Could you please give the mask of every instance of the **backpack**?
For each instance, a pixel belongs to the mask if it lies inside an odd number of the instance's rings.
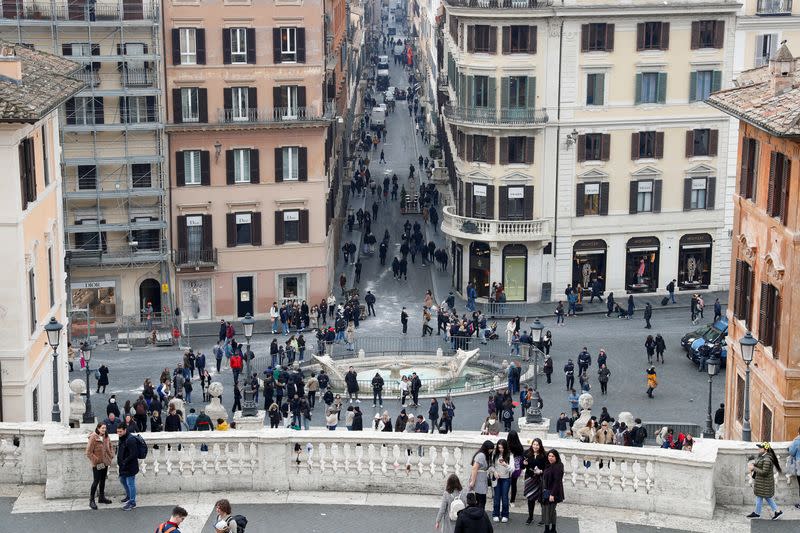
[[[513,415],[511,411],[507,409],[504,409],[502,415],[502,416],[504,420],[509,420],[513,418]]]
[[[165,529],[167,522],[160,524],[156,532],[157,533],[171,533],[179,529],[175,526],[173,526],[169,527],[171,528]]]
[[[142,436],[137,433],[130,436],[134,438],[137,446],[137,458],[141,460],[147,457],[148,450],[147,445],[145,441]]]
[[[449,505],[448,512],[448,516],[451,521],[455,522],[458,518],[458,513],[465,508],[465,504],[461,498],[461,493],[459,493],[457,497],[452,500]]]
[[[665,425],[659,432],[656,436],[656,444],[662,447],[665,441],[665,437],[667,433],[668,429]]]
[[[633,444],[634,442],[637,446],[643,444],[646,439],[648,435],[646,428],[643,426],[637,427],[635,432],[632,436]]]
[[[236,522],[237,526],[237,532],[244,532],[248,522],[247,518],[241,515],[234,515],[229,517],[225,520],[228,524],[232,521]]]

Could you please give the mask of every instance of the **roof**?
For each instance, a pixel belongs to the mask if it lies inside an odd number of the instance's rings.
[[[22,64],[22,79],[19,81],[0,76],[0,122],[36,122],[81,89],[85,84],[81,81],[71,77],[81,66],[77,63],[48,53],[33,50],[27,47],[0,40],[0,48],[10,47]]]
[[[745,71],[737,78],[735,87],[714,93],[705,101],[710,105],[764,130],[772,135],[780,137],[789,137],[800,136],[800,68],[796,68],[793,74],[793,82],[788,90],[776,95],[772,89],[770,65]],[[784,44],[770,61],[797,61]]]

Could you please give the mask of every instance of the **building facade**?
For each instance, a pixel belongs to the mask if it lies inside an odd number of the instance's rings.
[[[500,11],[492,1],[452,0],[445,2],[443,67],[447,82],[442,105],[442,140],[455,186],[455,204],[443,208],[443,230],[450,236],[454,268],[453,285],[461,292],[472,282],[480,296],[488,297],[492,282],[504,284],[507,301],[545,301],[558,298],[568,284],[585,288],[598,278],[605,291],[618,294],[660,291],[674,278],[679,290],[725,289],[728,285],[731,214],[726,211],[725,194],[734,179],[728,169],[729,118],[702,103],[711,91],[730,85],[738,4],[724,1],[702,1],[676,7],[657,2],[617,2],[577,0],[563,2],[507,0]]]
[[[737,87],[711,95],[708,103],[739,120],[738,174],[737,185],[733,195],[734,221],[730,302],[727,313],[729,317],[726,396],[726,438],[741,438],[744,419],[747,366],[741,356],[740,340],[749,330],[759,340],[750,368],[750,418],[753,440],[788,440],[794,437],[800,424],[800,352],[797,348],[797,331],[800,303],[794,281],[800,278],[800,244],[797,238],[800,227],[800,128],[797,124],[800,116],[800,69],[798,63],[785,44],[773,54],[767,66],[745,71],[737,79]]]
[[[33,2],[26,0],[3,2],[0,37],[67,57],[84,65],[78,76],[87,83],[80,93],[64,104],[63,117],[64,210],[70,308],[87,312],[93,322],[100,324],[139,322],[149,301],[157,312],[170,309],[169,297],[162,294],[162,283],[169,283],[167,232],[167,192],[163,156],[161,7],[159,0]]]
[[[49,421],[53,395],[53,353],[43,328],[51,317],[67,325],[67,300],[65,286],[61,169],[59,163],[61,152],[58,107],[82,88],[83,83],[71,77],[78,68],[78,64],[3,41],[0,45],[0,156],[4,162],[6,193],[0,197],[0,240],[4,248],[4,266],[0,275],[0,334],[4,340],[0,350],[0,421]],[[58,391],[63,421],[67,420],[68,403],[66,354],[67,348],[66,334],[62,333],[56,364]]]
[[[326,164],[326,142],[333,111],[326,103],[324,8],[323,0],[273,0],[254,9],[252,2],[214,0],[191,2],[170,0],[164,4],[166,69],[171,177],[171,230],[177,289],[177,304],[191,319],[234,318],[250,313],[263,316],[274,302],[296,300],[319,301],[328,289],[326,198],[330,187]]]

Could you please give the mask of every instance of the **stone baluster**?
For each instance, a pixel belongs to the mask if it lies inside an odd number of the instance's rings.
[[[629,480],[630,476],[629,474],[630,470],[630,466],[627,460],[626,460],[621,463],[620,467],[621,475],[620,473],[621,490],[624,492],[629,484]]]
[[[240,442],[238,445],[238,455],[239,457],[238,466],[240,473],[244,472],[246,467],[245,462],[245,452],[244,443]]]
[[[356,465],[356,469],[359,474],[363,474],[363,454],[364,450],[363,446],[356,445],[355,448]]]
[[[393,460],[394,458],[393,464],[396,474],[400,468],[401,453],[399,445],[396,444],[392,446]]]
[[[328,446],[324,443],[320,443],[318,446],[318,452],[319,460],[318,458],[320,472],[323,473],[325,472],[327,465],[327,460]]]
[[[634,460],[631,470],[632,472],[633,480],[632,480],[634,492],[638,491],[640,483],[641,472],[642,470],[640,462],[638,460]]]
[[[331,446],[332,470],[333,468],[334,473],[338,472],[339,466],[340,452],[338,443],[333,443]]]
[[[215,476],[221,473],[221,463],[220,459],[221,455],[221,449],[219,443],[215,443],[213,446],[213,460]]]
[[[569,457],[568,465],[569,464],[570,479],[573,487],[577,486],[578,478],[578,467],[580,463],[577,455],[572,454]],[[565,459],[565,463],[567,462]]]
[[[209,471],[208,466],[209,453],[206,451],[207,452],[200,451],[201,463],[201,468],[203,475],[207,475]]]
[[[434,446],[429,446],[429,470],[432,478],[436,478],[436,469],[438,454],[438,449]]]
[[[646,478],[645,483],[646,491],[649,493],[655,484],[654,470],[655,468],[653,461],[647,461],[645,467]]]
[[[352,455],[352,451],[350,443],[344,443],[343,447],[344,457],[344,465],[345,473],[349,473],[350,469],[350,463]]]
[[[607,485],[610,490],[613,490],[616,483],[617,477],[617,473],[618,465],[617,461],[612,458],[611,457],[608,461]]]
[[[258,459],[257,448],[255,443],[251,443],[249,447],[250,467],[251,469],[255,469],[258,465]],[[311,459],[311,455],[309,452],[309,462]]]
[[[373,475],[375,472],[375,464],[378,457],[376,448],[374,444],[370,443],[368,447],[368,467],[370,475]]]

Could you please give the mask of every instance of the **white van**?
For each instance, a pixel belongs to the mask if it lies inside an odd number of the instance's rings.
[[[370,117],[370,129],[377,129],[381,128],[385,126],[386,110],[382,106],[377,106],[372,109]]]

